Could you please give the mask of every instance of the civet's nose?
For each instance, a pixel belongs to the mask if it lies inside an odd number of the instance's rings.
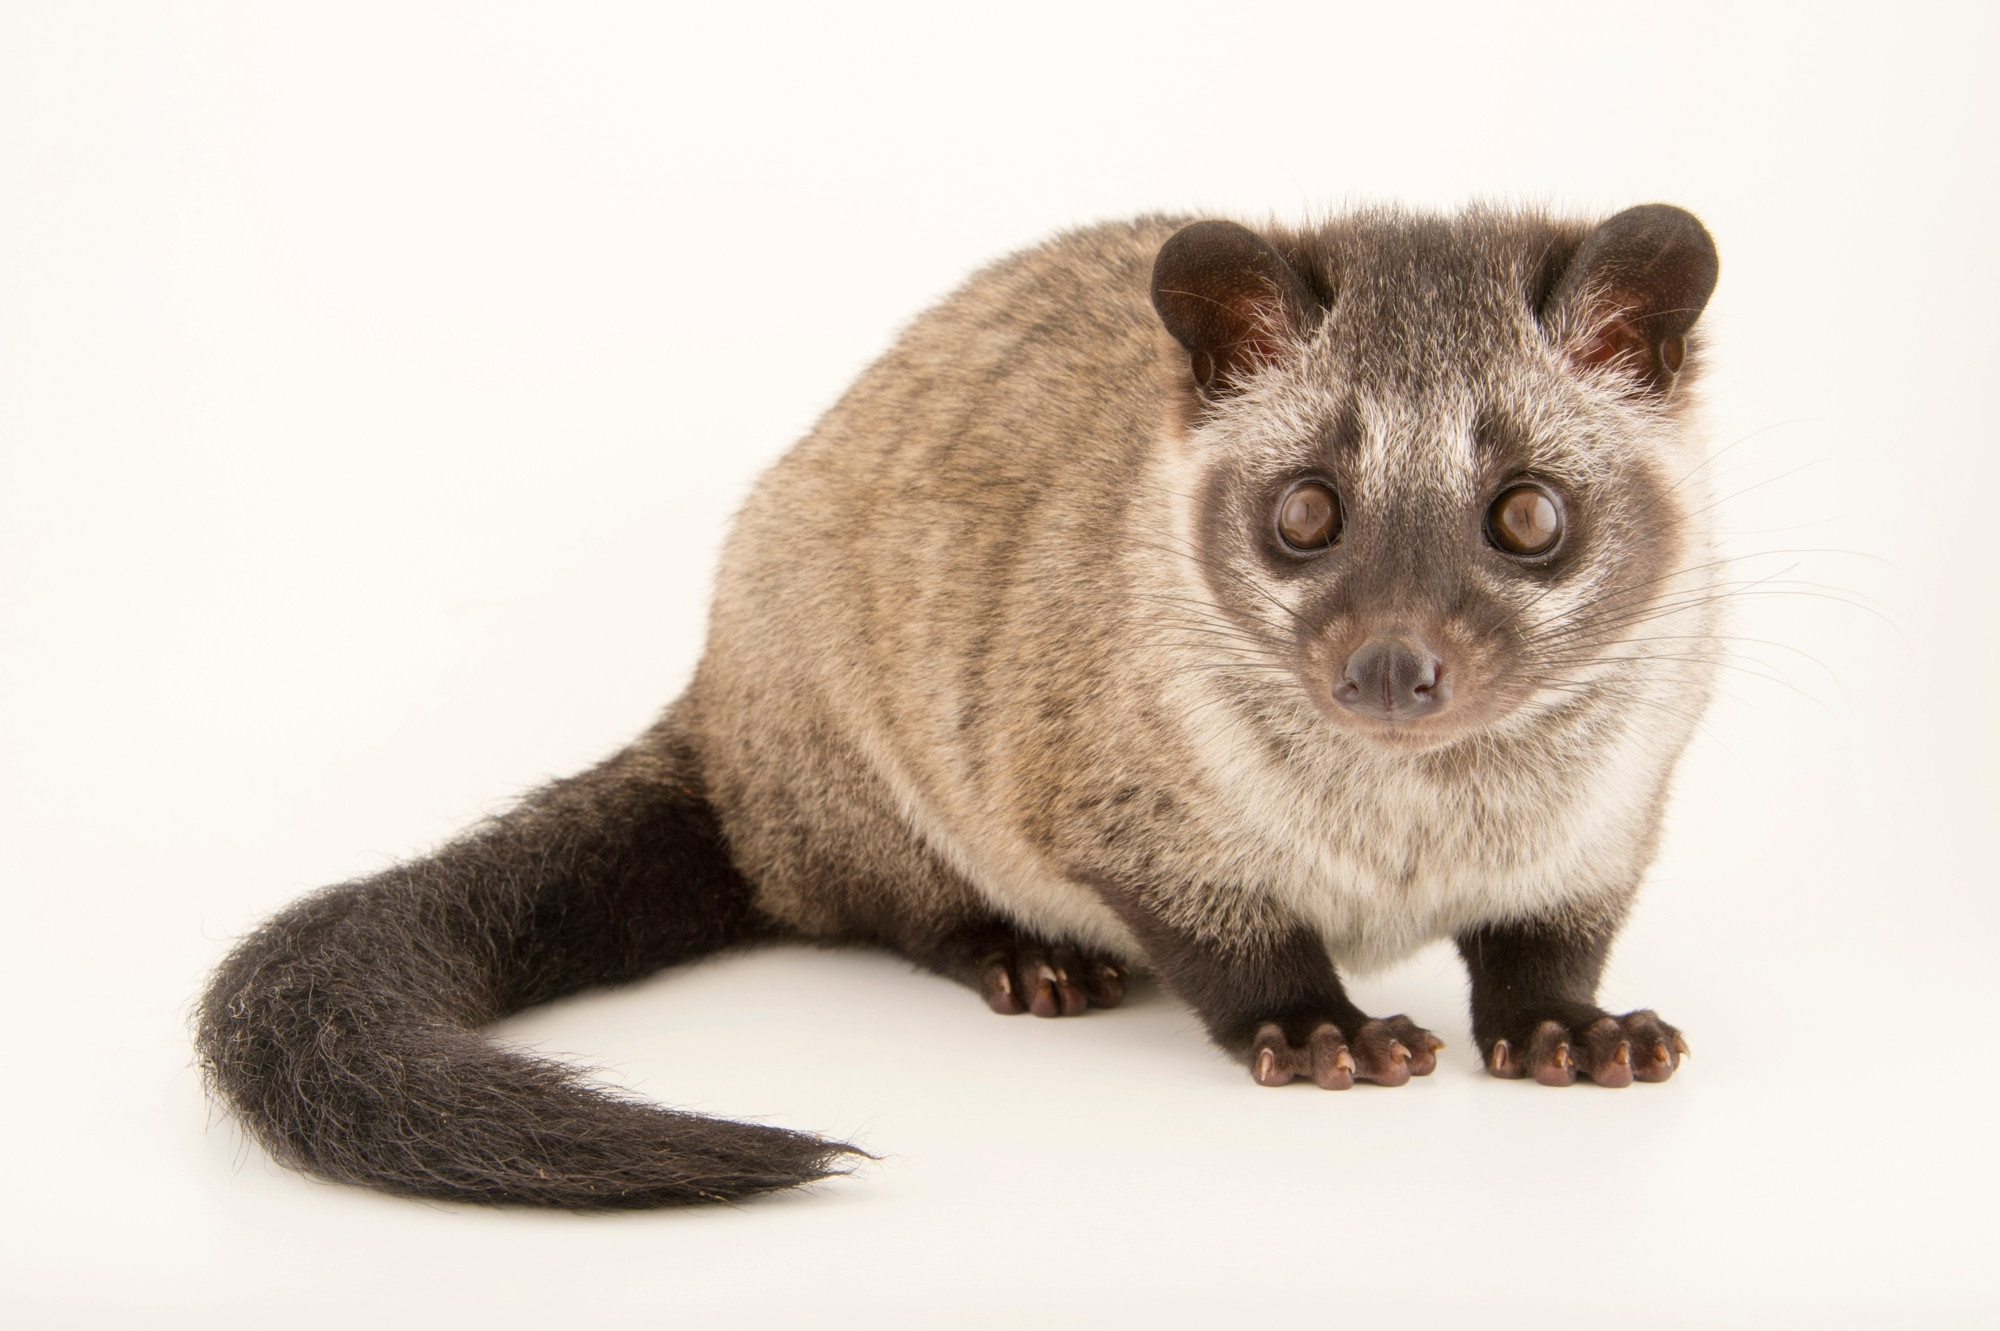
[[[1405,721],[1436,713],[1450,700],[1450,690],[1442,662],[1419,641],[1399,637],[1370,639],[1352,654],[1334,691],[1335,700],[1351,711],[1383,721]]]

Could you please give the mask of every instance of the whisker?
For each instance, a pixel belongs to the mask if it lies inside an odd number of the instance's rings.
[[[1826,711],[1830,717],[1838,715],[1825,702],[1780,673],[1769,673],[1755,669],[1738,660],[1723,656],[1692,654],[1649,654],[1635,657],[1562,658],[1548,661],[1549,666],[1567,669],[1600,665],[1641,665],[1648,662],[1673,662],[1706,665],[1764,681],[1786,689]]]
[[[1149,548],[1177,555],[1191,560],[1198,566],[1212,573],[1225,577],[1264,600],[1309,630],[1313,625],[1300,612],[1289,606],[1252,580],[1223,565],[1218,564],[1205,554],[1183,542],[1180,546],[1170,545],[1157,545],[1150,542],[1140,542],[1137,548]]]

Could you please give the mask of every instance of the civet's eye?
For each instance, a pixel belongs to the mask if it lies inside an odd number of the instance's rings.
[[[1487,527],[1490,540],[1501,550],[1518,556],[1531,557],[1547,553],[1560,541],[1564,528],[1564,514],[1560,503],[1553,493],[1538,484],[1524,483],[1509,487],[1497,497],[1488,511]]]
[[[1286,493],[1278,508],[1277,523],[1280,536],[1288,547],[1301,552],[1317,551],[1331,546],[1339,537],[1344,522],[1339,498],[1330,487],[1318,481],[1306,481],[1295,486]]]

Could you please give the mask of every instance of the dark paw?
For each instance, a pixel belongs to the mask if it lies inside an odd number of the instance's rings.
[[[1667,1081],[1690,1051],[1681,1033],[1648,1010],[1639,1010],[1621,1016],[1603,1015],[1589,1021],[1571,1024],[1557,1019],[1524,1022],[1524,1032],[1515,1039],[1497,1038],[1486,1048],[1486,1065],[1494,1075],[1506,1078],[1532,1077],[1543,1085],[1568,1086],[1581,1076],[1603,1086],[1622,1087],[1634,1081]]]
[[[980,964],[979,989],[991,1010],[1008,1016],[1028,1011],[1040,1017],[1073,1016],[1092,1006],[1110,1009],[1124,998],[1128,971],[1123,965],[1070,948],[1020,939],[1003,951],[987,956]]]
[[[1401,1015],[1385,1019],[1367,1019],[1359,1024],[1351,1040],[1333,1023],[1321,1023],[1312,1029],[1301,1045],[1292,1043],[1279,1023],[1264,1023],[1254,1035],[1249,1060],[1254,1080],[1265,1086],[1284,1085],[1299,1077],[1307,1077],[1325,1089],[1346,1089],[1359,1079],[1393,1087],[1433,1071],[1443,1042]]]

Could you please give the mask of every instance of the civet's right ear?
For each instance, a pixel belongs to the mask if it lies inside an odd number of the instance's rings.
[[[1306,282],[1266,240],[1241,225],[1222,221],[1201,221],[1182,228],[1164,243],[1155,261],[1151,285],[1152,302],[1165,327],[1187,352],[1192,379],[1204,397],[1213,400],[1238,388],[1257,368],[1281,358],[1287,345],[1313,328],[1324,310]]]
[[[1629,377],[1640,389],[1663,394],[1671,389],[1687,356],[1686,336],[1705,306],[1716,283],[1720,263],[1711,237],[1695,215],[1672,205],[1652,204],[1626,209],[1602,223],[1581,243],[1539,311],[1542,323],[1561,339],[1566,357],[1578,368],[1608,367]]]

